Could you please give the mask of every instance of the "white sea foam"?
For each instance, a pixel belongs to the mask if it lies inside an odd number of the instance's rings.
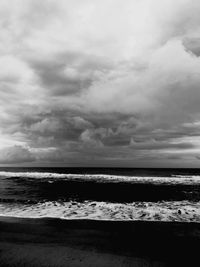
[[[134,176],[111,175],[107,174],[67,174],[61,173],[39,172],[12,172],[0,171],[0,177],[24,178],[39,179],[49,179],[49,183],[55,180],[83,180],[88,181],[111,182],[123,182],[151,184],[170,184],[174,185],[178,184],[189,185],[200,185],[200,176],[198,175],[185,176],[183,175],[175,175],[171,177],[158,177],[154,177],[146,176],[148,177]]]
[[[129,220],[136,221],[134,220],[153,221],[169,221],[192,222],[200,222],[200,202],[183,201],[167,202],[144,202],[122,203],[93,202],[88,201],[82,202],[46,202],[35,204],[18,204],[4,203],[0,204],[0,216],[8,216],[32,218],[42,218],[47,217],[67,219],[84,219],[107,220]]]

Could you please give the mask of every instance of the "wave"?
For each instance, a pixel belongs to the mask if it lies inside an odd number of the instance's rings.
[[[107,220],[130,220],[134,221],[138,220],[147,221],[168,221],[191,222],[200,222],[200,202],[183,201],[165,202],[164,201],[155,203],[149,202],[118,203],[114,203],[89,201],[82,202],[70,201],[68,202],[51,201],[36,204],[2,203],[0,205],[0,216],[8,216],[28,218],[44,218],[46,217],[68,219],[84,219]]]
[[[29,199],[25,199],[9,198],[0,198],[0,203],[13,203],[18,204],[16,203],[27,204],[36,204],[39,202],[36,200]]]
[[[116,183],[119,182],[128,183],[151,184],[176,185],[180,184],[185,185],[200,185],[200,175],[175,175],[163,177],[162,176],[154,177],[149,176],[145,177],[139,176],[124,176],[120,175],[98,174],[72,174],[44,172],[16,172],[4,171],[0,171],[0,177],[7,178],[12,178],[35,179],[43,179],[41,180],[47,179],[49,183],[60,180],[65,181],[69,181],[78,180],[99,182],[103,183],[110,182]]]

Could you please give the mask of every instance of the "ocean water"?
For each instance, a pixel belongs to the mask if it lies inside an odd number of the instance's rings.
[[[31,218],[53,217],[65,219],[85,219],[108,220],[133,220],[156,221],[169,221],[200,222],[200,169],[154,169],[84,168],[0,168],[0,216],[26,217]]]

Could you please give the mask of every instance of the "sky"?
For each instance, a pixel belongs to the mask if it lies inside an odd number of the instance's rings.
[[[194,0],[52,0],[0,0],[0,166],[53,166],[160,167],[200,167],[200,0]]]

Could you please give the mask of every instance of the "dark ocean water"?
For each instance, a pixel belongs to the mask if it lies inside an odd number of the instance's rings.
[[[92,168],[0,168],[0,214],[5,216],[34,217],[58,217],[68,219],[74,218],[78,219],[87,218],[95,219],[130,220],[157,220],[200,221],[200,169],[158,169]]]

